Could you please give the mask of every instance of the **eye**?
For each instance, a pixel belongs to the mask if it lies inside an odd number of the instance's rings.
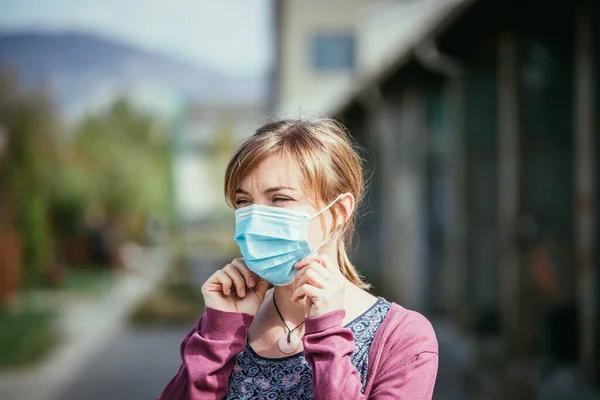
[[[292,199],[290,198],[278,196],[277,196],[272,199],[272,202],[281,202],[292,201]]]
[[[241,198],[241,199],[236,200],[235,204],[238,206],[245,205],[249,204],[250,202],[246,199]]]

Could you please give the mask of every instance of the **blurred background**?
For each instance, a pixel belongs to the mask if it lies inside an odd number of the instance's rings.
[[[546,2],[539,0],[224,0],[148,0],[144,1],[0,0],[0,398],[10,400],[155,399],[179,367],[179,342],[203,311],[200,285],[216,269],[238,255],[233,237],[233,215],[222,198],[223,171],[234,146],[268,118],[331,116],[343,122],[366,152],[370,185],[351,256],[379,294],[426,315],[433,322],[440,344],[440,366],[434,399],[600,399],[600,277],[595,249],[599,239],[600,112],[600,5],[592,0]]]

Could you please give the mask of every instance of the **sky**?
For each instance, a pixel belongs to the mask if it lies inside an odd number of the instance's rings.
[[[242,76],[265,75],[268,71],[272,58],[271,31],[273,26],[270,13],[271,0],[0,0],[0,31],[15,31],[36,30],[67,31],[74,30],[91,32],[130,43],[140,47],[228,74]]]

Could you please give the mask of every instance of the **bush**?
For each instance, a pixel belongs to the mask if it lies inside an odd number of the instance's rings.
[[[0,368],[20,366],[36,362],[44,358],[55,345],[58,341],[58,336],[53,324],[54,318],[54,314],[44,311],[39,311],[31,309],[26,309],[16,312],[12,312],[5,310],[0,311]]]
[[[131,316],[131,321],[136,324],[146,325],[151,324],[183,324],[188,325],[196,323],[203,310],[204,304],[202,295],[200,289],[192,283],[190,278],[189,267],[184,260],[181,260],[174,265],[162,284],[159,288],[137,304]]]

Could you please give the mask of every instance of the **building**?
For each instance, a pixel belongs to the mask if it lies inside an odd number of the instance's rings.
[[[383,69],[396,64],[398,55],[410,54],[414,43],[422,38],[432,27],[436,27],[464,1],[460,0],[443,1],[435,0],[407,1],[345,1],[315,2],[276,1],[276,46],[277,52],[272,104],[272,113],[278,117],[309,117],[327,115],[342,109],[349,100],[358,96],[359,82],[367,82],[383,73]],[[372,282],[379,288],[380,292],[419,309],[426,308],[429,284],[423,268],[427,254],[424,250],[425,232],[414,235],[415,231],[422,229],[421,221],[423,210],[415,212],[414,206],[421,207],[422,199],[412,196],[404,196],[403,206],[386,208],[387,202],[382,201],[386,194],[373,189],[362,211],[370,216],[362,221],[354,258]],[[392,171],[384,166],[370,138],[358,138],[364,129],[356,126],[352,133],[373,152],[374,157],[367,156],[373,167],[376,161],[381,171]],[[405,185],[420,185],[416,175],[410,171],[406,170],[405,178],[398,181]],[[372,174],[374,188],[378,187],[379,174]],[[388,265],[385,271],[375,268],[376,265]],[[386,251],[393,248],[404,250],[397,253]],[[378,221],[392,226],[382,229]],[[392,229],[396,232],[389,236],[385,229]],[[386,187],[392,191],[398,191],[401,187]],[[384,243],[384,237],[393,242]]]
[[[526,362],[543,355],[565,364],[576,363],[591,383],[600,381],[600,277],[595,249],[600,242],[598,231],[600,201],[595,191],[600,181],[597,138],[600,85],[595,77],[599,68],[600,7],[590,1],[559,2],[523,1],[412,1],[379,2],[356,20],[356,32],[362,32],[358,43],[384,43],[387,48],[370,52],[381,55],[354,72],[352,82],[329,97],[316,112],[337,117],[347,125],[354,137],[377,157],[377,168],[373,171],[368,218],[360,226],[361,241],[354,258],[387,296],[415,309],[446,312],[463,327],[480,335],[500,335],[511,360]],[[365,58],[370,49],[358,46],[356,51]],[[372,24],[377,18],[377,11],[386,24]],[[374,33],[368,26],[379,27],[381,34]],[[299,101],[316,97],[305,94]]]
[[[318,113],[322,108],[337,100],[344,99],[340,95],[347,88],[351,87],[358,63],[356,26],[361,17],[360,12],[369,2],[368,0],[333,0],[325,2],[314,0],[301,1],[285,0],[275,0],[276,45],[276,61],[272,103],[272,113],[279,116],[294,116]]]

